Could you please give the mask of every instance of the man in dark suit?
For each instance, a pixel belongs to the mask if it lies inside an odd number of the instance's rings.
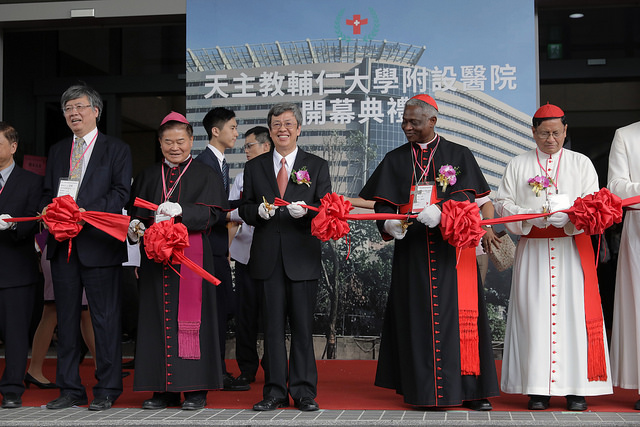
[[[127,258],[126,245],[87,223],[74,239],[60,242],[49,236],[47,256],[51,261],[52,277],[56,299],[58,323],[57,367],[56,382],[60,389],[60,397],[46,404],[48,409],[60,409],[87,403],[87,395],[79,374],[80,352],[78,341],[82,290],[85,288],[95,335],[97,368],[95,374],[98,381],[93,390],[94,399],[89,406],[90,410],[108,410],[122,392],[121,349],[121,265]],[[132,167],[129,145],[116,138],[108,136],[98,131],[97,126],[102,110],[101,96],[89,86],[75,85],[66,90],[60,101],[65,119],[74,136],[64,139],[51,147],[48,159],[41,208],[45,207],[55,197],[70,193],[81,209],[120,214],[129,197]]]
[[[226,370],[225,357],[227,322],[234,314],[235,300],[228,254],[229,240],[227,226],[229,214],[225,216],[223,214],[208,232],[208,239],[213,251],[215,276],[222,281],[217,288],[218,325],[223,374],[223,386],[226,391],[245,391],[250,389],[249,383],[243,380],[239,380]],[[238,135],[235,113],[231,110],[221,107],[217,107],[208,112],[203,119],[202,123],[210,142],[205,149],[196,159],[212,168],[222,179],[228,199],[230,185],[229,168],[224,154],[225,150],[233,148]],[[240,203],[236,203],[231,206],[236,208]]]
[[[290,103],[276,104],[268,113],[268,124],[275,149],[272,155],[261,155],[246,163],[244,174],[244,191],[239,213],[245,222],[255,227],[249,263],[250,275],[264,283],[263,304],[265,347],[263,362],[265,381],[262,401],[255,404],[253,408],[258,411],[272,410],[288,406],[290,393],[296,407],[303,411],[318,411],[319,407],[314,399],[317,393],[317,371],[313,346],[312,328],[318,281],[321,271],[321,242],[311,234],[311,221],[314,214],[303,206],[319,206],[321,198],[331,191],[328,162],[297,147],[297,139],[301,132],[302,115],[297,105]],[[291,346],[288,366],[285,342],[286,321],[288,317],[291,334]],[[272,205],[276,196],[293,202],[286,207],[277,208]]]
[[[0,272],[0,334],[5,343],[5,369],[0,380],[0,394],[2,394],[2,408],[17,408],[22,406],[21,396],[25,390],[24,379],[28,355],[29,341],[29,329],[32,311],[34,305],[35,285],[38,280],[38,271],[37,258],[34,245],[34,236],[37,229],[37,221],[15,223],[7,220],[13,217],[35,217],[41,196],[42,184],[41,177],[25,170],[16,165],[13,156],[18,146],[18,132],[6,122],[0,122]]]

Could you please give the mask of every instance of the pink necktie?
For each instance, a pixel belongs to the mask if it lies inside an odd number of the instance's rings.
[[[286,167],[286,159],[283,157],[281,160],[281,167],[278,173],[277,178],[278,187],[280,192],[280,197],[284,199],[284,195],[288,182],[288,175]]]

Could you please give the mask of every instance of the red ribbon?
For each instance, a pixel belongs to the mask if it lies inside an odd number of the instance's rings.
[[[222,282],[189,258],[184,253],[184,249],[189,246],[188,232],[186,226],[180,223],[175,223],[173,218],[167,221],[156,222],[147,229],[144,234],[145,244],[145,251],[148,258],[160,263],[182,264],[197,274],[204,279],[217,286]],[[143,199],[137,198],[134,201],[134,206],[155,211],[159,206]]]

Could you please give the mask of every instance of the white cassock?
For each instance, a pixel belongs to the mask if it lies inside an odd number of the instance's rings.
[[[584,277],[578,251],[573,237],[545,238],[526,238],[533,225],[527,222],[522,221],[505,224],[510,232],[521,236],[516,250],[508,312],[501,380],[501,387],[504,392],[555,396],[612,394],[612,388],[609,371],[609,361],[603,327],[604,348],[607,367],[607,381],[589,381],[587,374],[587,336],[584,297]],[[547,174],[557,183],[560,194],[566,194],[571,202],[598,190],[598,177],[590,160],[582,154],[563,149],[551,156],[535,149],[512,159],[507,167],[494,202],[497,213],[501,216],[540,212],[546,199],[544,189],[537,198],[527,179]],[[580,233],[569,221],[564,227],[564,232],[569,236]],[[553,184],[548,190],[556,193]]]
[[[626,213],[621,238],[618,259],[615,294],[611,351],[612,381],[615,386],[630,389],[638,389],[640,382],[640,313],[640,213],[640,205],[633,205]],[[611,149],[609,159],[608,186],[611,192],[624,199],[640,195],[640,122],[616,130]]]

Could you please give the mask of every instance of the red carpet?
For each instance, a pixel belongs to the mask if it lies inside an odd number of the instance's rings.
[[[319,379],[317,401],[322,409],[377,410],[409,410],[413,408],[403,403],[403,399],[392,390],[373,386],[377,361],[372,360],[317,360]],[[208,395],[208,408],[249,409],[262,398],[263,375],[261,369],[250,391],[240,392],[211,391]],[[590,412],[634,412],[633,405],[639,397],[637,391],[615,388],[614,395],[587,397]],[[128,371],[133,373],[124,379],[124,393],[116,402],[115,407],[126,407],[139,408],[143,400],[150,398],[151,392],[132,392],[134,371]],[[500,398],[491,399],[495,411],[526,411],[528,396],[503,394]],[[41,406],[59,395],[59,390],[42,390],[32,387],[23,394],[23,405],[28,406]],[[81,366],[81,373],[91,401],[91,388],[95,383],[93,376],[93,360],[85,360]],[[561,397],[553,397],[548,411],[565,411],[565,399]],[[50,380],[55,378],[55,359],[47,359],[45,363],[45,373]],[[235,374],[239,373],[235,360],[228,360],[227,365],[229,370]],[[4,359],[0,359],[0,369],[4,369]],[[500,372],[500,361],[497,360],[498,372]]]

